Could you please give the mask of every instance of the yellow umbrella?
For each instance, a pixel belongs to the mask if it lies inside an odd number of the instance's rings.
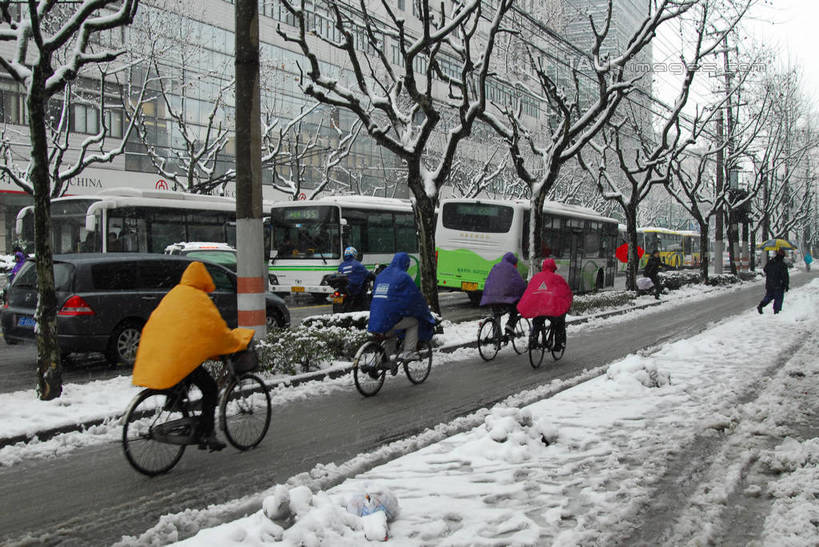
[[[770,239],[763,242],[756,248],[767,251],[775,251],[781,249],[794,249],[797,247],[787,240],[780,238],[773,238],[775,239]]]

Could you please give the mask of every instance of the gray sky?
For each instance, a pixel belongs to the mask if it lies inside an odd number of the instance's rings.
[[[754,10],[753,19],[748,25],[751,32],[764,43],[780,48],[783,67],[790,58],[792,64],[801,65],[803,77],[803,89],[807,96],[811,97],[814,105],[819,106],[819,45],[819,0],[775,0],[766,3],[774,6],[762,6]]]

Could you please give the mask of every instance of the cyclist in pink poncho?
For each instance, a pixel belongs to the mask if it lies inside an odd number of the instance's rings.
[[[533,325],[538,333],[543,326],[546,319],[550,320],[555,330],[555,337],[556,351],[565,346],[566,337],[565,318],[571,306],[573,298],[572,291],[563,277],[555,273],[557,267],[555,261],[550,258],[545,258],[542,264],[541,272],[535,275],[529,283],[517,306],[522,317],[533,319]]]

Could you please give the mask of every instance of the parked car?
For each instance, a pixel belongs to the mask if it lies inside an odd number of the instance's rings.
[[[198,260],[205,260],[219,264],[226,267],[235,273],[237,272],[238,253],[236,249],[225,243],[211,242],[179,242],[167,246],[164,251],[165,254],[186,256]],[[268,278],[267,283],[268,285],[267,290],[272,292],[272,286]]]
[[[143,325],[164,295],[180,281],[183,271],[194,259],[189,257],[141,253],[115,254],[82,254],[54,255],[55,285],[59,307],[57,314],[58,343],[62,354],[96,352],[103,352],[110,363],[133,365]],[[33,261],[28,261],[5,291],[0,319],[5,341],[10,344],[34,340],[34,312],[37,301],[36,272]],[[215,263],[204,261],[217,289],[210,295],[229,327],[237,327],[236,275],[228,269]],[[290,312],[281,298],[270,293],[265,295],[268,327],[289,327]]]

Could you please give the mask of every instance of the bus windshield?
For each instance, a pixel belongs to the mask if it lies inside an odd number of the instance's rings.
[[[98,233],[88,232],[85,228],[85,220],[86,212],[90,205],[96,201],[91,199],[68,199],[53,201],[51,205],[52,243],[53,253],[101,252],[101,239]],[[23,217],[23,223],[22,232],[18,235],[26,253],[34,253],[34,215],[32,210]]]
[[[271,217],[273,250],[277,259],[318,258],[340,258],[340,227],[338,206],[305,206],[299,207],[273,208]]]
[[[505,233],[509,231],[513,221],[514,209],[508,206],[492,204],[470,203],[456,203],[447,203],[443,204],[442,223],[445,228],[456,230],[490,233]]]

